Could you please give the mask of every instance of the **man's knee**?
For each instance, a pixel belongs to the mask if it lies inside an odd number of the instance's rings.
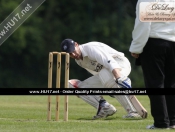
[[[111,88],[119,88],[115,81],[113,74],[108,70],[107,69],[103,69],[99,72],[98,76],[99,74],[99,78],[104,87]]]

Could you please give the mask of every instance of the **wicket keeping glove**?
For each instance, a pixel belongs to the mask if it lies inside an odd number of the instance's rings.
[[[121,77],[117,79],[116,78],[116,83],[122,88],[133,88],[131,86],[131,82],[130,78],[126,77],[127,76],[123,76]]]

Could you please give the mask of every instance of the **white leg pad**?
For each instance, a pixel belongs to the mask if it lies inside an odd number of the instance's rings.
[[[113,74],[106,69],[102,69],[99,73],[99,77],[103,85],[108,88],[120,88],[115,81],[114,78]],[[118,101],[124,108],[127,112],[128,113],[132,112],[136,112],[136,110],[132,104],[129,98],[127,97],[129,96],[123,95],[114,95],[114,96]]]
[[[75,79],[73,79],[69,80],[69,88],[91,88],[88,86],[96,87],[94,86],[98,86],[98,82],[97,84],[95,83],[94,82],[91,86],[90,81],[94,76],[93,77],[85,80],[86,81],[82,81]],[[98,109],[99,105],[99,102],[102,97],[101,95],[78,95],[79,99],[80,97],[81,99],[95,108]]]
[[[99,73],[98,75],[101,82],[104,87],[109,88],[119,88],[119,87],[115,81],[114,77],[112,73],[106,69],[102,69]]]
[[[127,95],[114,95],[114,96],[118,101],[124,108],[127,112],[127,113],[136,112],[136,109],[135,109]]]
[[[87,103],[94,107],[96,109],[98,109],[99,105],[99,103],[98,99],[101,99],[101,97],[97,95],[79,95],[79,99],[80,98],[86,102]]]
[[[104,87],[99,79],[98,73],[97,75],[92,76],[88,78],[83,81],[80,81],[82,82],[78,84],[78,87],[81,88],[104,88]]]

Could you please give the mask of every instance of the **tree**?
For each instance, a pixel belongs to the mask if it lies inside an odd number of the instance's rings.
[[[0,87],[47,87],[48,59],[48,53],[51,51],[60,51],[60,44],[63,39],[67,38],[71,38],[80,43],[81,44],[85,43],[89,41],[100,41],[105,43],[119,51],[124,52],[131,62],[132,66],[132,71],[130,75],[132,82],[133,87],[143,87],[143,82],[141,69],[134,66],[134,59],[130,55],[129,48],[132,38],[131,34],[133,29],[135,17],[135,1],[123,0],[115,1],[111,0],[105,1],[98,0],[94,1],[90,0],[82,1],[75,1],[61,0],[57,1],[53,0],[49,0],[44,2],[12,35],[0,46]],[[0,9],[1,7],[0,13],[4,15],[0,17],[1,22],[20,4],[21,0],[12,1],[8,2],[4,0],[1,0]],[[76,78],[83,80],[91,76],[88,72],[81,68],[71,59],[70,78]],[[55,77],[55,69],[54,67],[54,73],[53,77]],[[62,86],[65,81],[62,80]],[[55,78],[53,84],[55,84]]]

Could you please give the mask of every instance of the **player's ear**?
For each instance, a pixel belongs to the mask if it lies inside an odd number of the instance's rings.
[[[76,42],[75,43],[75,47],[78,46],[80,45]]]

